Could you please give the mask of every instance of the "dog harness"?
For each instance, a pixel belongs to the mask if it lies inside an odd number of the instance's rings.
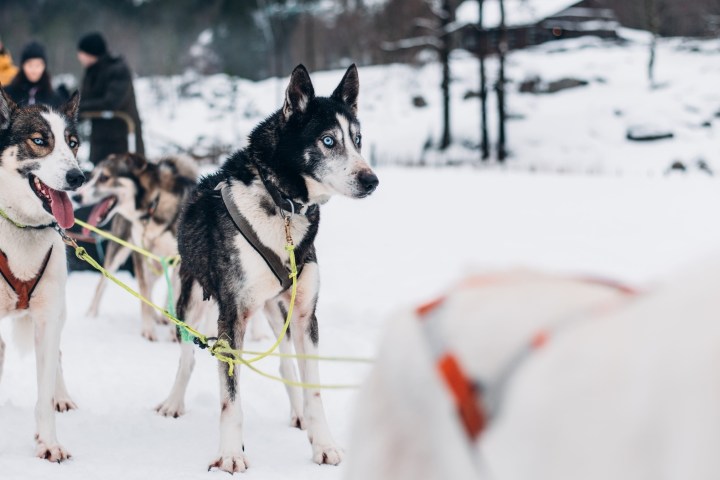
[[[232,200],[229,185],[225,183],[219,185],[223,202],[236,227],[248,242],[263,259],[269,268],[279,281],[283,291],[288,289],[292,284],[292,280],[288,274],[289,272],[280,258],[276,253],[264,244],[260,240],[252,226],[240,211]]]
[[[46,255],[37,274],[33,278],[24,281],[17,278],[10,269],[8,259],[4,252],[0,251],[0,273],[6,282],[17,295],[16,310],[25,310],[29,308],[29,303],[33,293],[41,279],[45,271],[50,259],[52,253],[53,247],[51,246]]]
[[[553,333],[578,320],[587,317],[588,311],[573,315],[554,326],[552,330],[540,330],[514,354],[500,371],[498,376],[490,381],[475,380],[465,372],[461,364],[441,334],[439,323],[447,297],[443,296],[417,308],[415,312],[418,319],[422,322],[431,351],[434,357],[438,374],[445,385],[456,407],[458,418],[470,442],[476,441],[485,430],[492,419],[498,415],[509,382],[524,363],[532,354],[546,345]],[[636,290],[616,282],[595,278],[579,278],[582,282],[610,287],[627,297],[638,295]],[[501,279],[490,277],[474,277],[460,285],[460,290],[483,285],[497,284]],[[601,305],[594,313],[609,305]]]

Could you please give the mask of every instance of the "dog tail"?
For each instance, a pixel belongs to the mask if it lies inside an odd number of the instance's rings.
[[[23,316],[16,317],[13,322],[13,330],[12,335],[14,344],[16,345],[21,354],[26,354],[32,350],[34,342],[34,327],[32,319],[29,315],[21,315]]]

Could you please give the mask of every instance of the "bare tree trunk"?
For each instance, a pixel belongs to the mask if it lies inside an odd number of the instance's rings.
[[[483,8],[484,0],[478,0],[479,13],[478,22],[478,53],[480,72],[479,71],[480,93],[480,106],[481,110],[480,114],[481,118],[480,125],[480,139],[481,159],[484,161],[488,159],[490,155],[489,148],[489,142],[487,126],[487,87],[485,66],[486,46],[486,34],[483,27]]]
[[[450,113],[450,68],[449,61],[451,45],[451,39],[448,31],[448,27],[452,20],[452,14],[450,0],[443,0],[441,10],[441,44],[439,52],[440,59],[442,66],[442,81],[441,85],[443,101],[443,131],[439,149],[444,150],[448,148],[452,141],[451,136]]]
[[[508,47],[507,36],[507,31],[505,21],[505,7],[504,0],[499,0],[500,13],[499,40],[498,44],[499,66],[498,78],[496,87],[498,106],[498,115],[499,125],[498,134],[497,157],[499,162],[503,163],[507,157],[506,142],[506,127],[505,94],[505,58]]]
[[[652,39],[650,43],[649,59],[648,64],[648,80],[651,88],[654,88],[656,84],[655,79],[655,69],[656,53],[657,39],[659,34],[660,18],[658,9],[657,0],[645,0],[645,8],[646,12],[648,29],[652,35]]]

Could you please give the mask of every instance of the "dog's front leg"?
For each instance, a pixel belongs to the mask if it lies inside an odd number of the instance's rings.
[[[152,287],[157,279],[157,277],[148,266],[147,259],[139,254],[133,252],[132,257],[140,294],[145,298],[152,299]],[[157,337],[155,325],[157,323],[154,309],[144,302],[140,302],[141,310],[141,323],[142,321],[141,333],[143,337],[150,341],[157,341]]]
[[[220,392],[221,404],[220,427],[220,445],[218,458],[210,464],[209,468],[216,468],[230,473],[243,472],[248,468],[249,464],[244,452],[243,433],[243,416],[238,388],[239,384],[239,365],[234,365],[232,377],[229,375],[228,364],[223,362],[219,362]],[[227,340],[233,349],[242,349],[245,328],[250,315],[245,309],[237,307],[232,300],[227,302],[227,296],[221,295],[225,298],[219,302],[220,315],[218,322],[218,338]]]
[[[4,363],[5,353],[5,343],[1,337],[0,338],[0,381],[2,377]]]
[[[296,308],[293,318],[293,339],[296,352],[300,355],[318,355],[319,333],[315,311],[319,286],[319,275],[317,263],[310,263],[305,265],[299,280]],[[320,390],[311,388],[304,388],[304,416],[309,438],[313,452],[313,461],[319,464],[324,464],[338,465],[342,460],[343,452],[337,445],[330,432],[326,418]],[[319,373],[319,365],[317,360],[299,358],[298,363],[301,377],[303,382],[309,384],[321,384]]]
[[[115,274],[125,262],[131,253],[130,249],[118,245],[112,242],[108,243],[104,266],[110,273]],[[100,275],[96,289],[90,306],[86,314],[89,318],[94,318],[98,316],[100,303],[107,284],[105,276]]]
[[[59,444],[56,437],[55,408],[53,396],[57,386],[57,376],[60,356],[59,347],[62,326],[65,321],[64,291],[63,300],[56,304],[49,304],[37,311],[33,311],[33,317],[35,329],[35,342],[38,394],[38,398],[35,410],[37,426],[37,445],[36,456],[54,462],[60,462],[70,457],[69,453]]]
[[[265,314],[270,325],[276,337],[279,337],[286,319],[288,305],[277,297],[266,302],[264,309]],[[290,402],[291,408],[291,417],[290,426],[304,430],[306,427],[303,415],[303,409],[302,392],[300,388],[286,384],[286,388]],[[295,363],[292,358],[284,357],[280,357],[280,371],[282,378],[292,382],[298,382],[298,377],[296,370]],[[289,328],[287,333],[279,346],[279,350],[281,354],[292,354],[292,336]],[[256,317],[251,321],[257,321]]]
[[[58,360],[55,392],[53,397],[55,410],[61,413],[78,408],[71,398],[67,390],[64,379],[64,375],[62,365],[62,352],[60,352]]]

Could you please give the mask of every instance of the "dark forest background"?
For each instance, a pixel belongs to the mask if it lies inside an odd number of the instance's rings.
[[[433,0],[388,0],[384,2],[361,0],[104,0],[0,0],[0,36],[17,58],[23,45],[33,38],[47,45],[51,68],[54,73],[81,73],[75,57],[77,40],[84,33],[95,30],[103,32],[108,39],[111,50],[126,57],[136,73],[142,76],[176,74],[192,68],[202,73],[222,72],[254,79],[286,75],[295,64],[302,62],[312,70],[336,68],[353,61],[361,65],[416,61],[423,47],[399,48],[398,40],[427,36],[427,23],[437,20],[432,11]],[[717,36],[720,32],[720,0],[656,0],[659,6],[660,34],[664,36]],[[647,0],[599,0],[614,9],[622,24],[635,28],[648,29]]]

